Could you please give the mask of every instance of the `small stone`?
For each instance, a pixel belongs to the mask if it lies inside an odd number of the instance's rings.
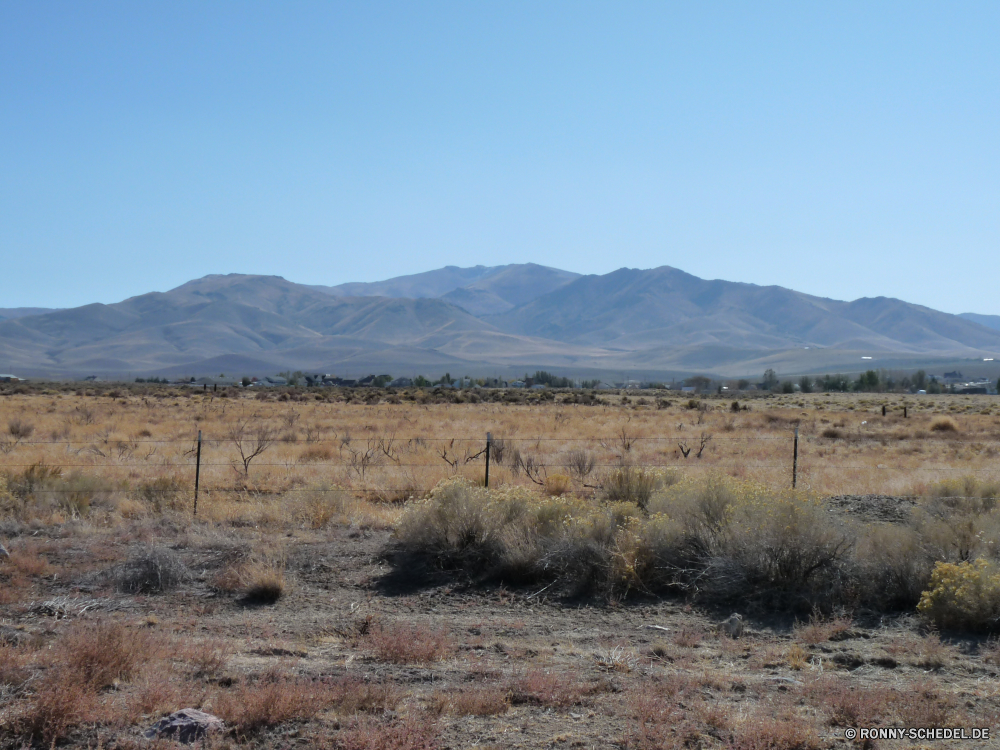
[[[10,557],[9,553],[5,547],[0,543],[0,559],[6,559]]]
[[[220,718],[193,708],[186,708],[173,713],[163,718],[144,733],[145,737],[150,739],[157,738],[170,738],[185,744],[190,744],[202,738],[210,732],[224,729],[224,723]]]

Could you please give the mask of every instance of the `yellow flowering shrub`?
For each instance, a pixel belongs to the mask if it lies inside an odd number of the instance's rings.
[[[996,565],[980,557],[973,562],[937,562],[932,572],[929,588],[922,593],[918,608],[919,612],[940,627],[982,630],[996,628],[1000,622],[1000,572]]]

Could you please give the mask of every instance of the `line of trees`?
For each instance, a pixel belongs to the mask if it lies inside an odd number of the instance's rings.
[[[946,388],[933,376],[928,376],[924,370],[919,370],[913,375],[894,376],[890,371],[871,369],[859,374],[855,379],[843,374],[830,374],[815,377],[803,376],[797,381],[779,379],[773,369],[767,369],[759,386],[763,390],[775,392],[790,393],[797,391],[805,393],[818,392],[916,392],[923,389],[930,393],[942,393]]]

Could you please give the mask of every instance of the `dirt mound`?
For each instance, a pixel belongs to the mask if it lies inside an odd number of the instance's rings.
[[[913,508],[918,504],[914,497],[871,494],[863,495],[840,495],[827,498],[825,502],[835,511],[866,522],[897,523],[903,523],[907,521]]]

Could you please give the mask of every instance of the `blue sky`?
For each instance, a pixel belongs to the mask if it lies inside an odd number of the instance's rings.
[[[834,298],[889,295],[952,312],[1000,313],[996,284],[1000,217],[1000,3],[494,3],[8,2],[0,6],[0,306],[71,306],[166,289],[207,273],[273,273],[305,284],[373,280],[440,267],[532,261],[585,273],[670,264],[703,277],[785,286]]]

